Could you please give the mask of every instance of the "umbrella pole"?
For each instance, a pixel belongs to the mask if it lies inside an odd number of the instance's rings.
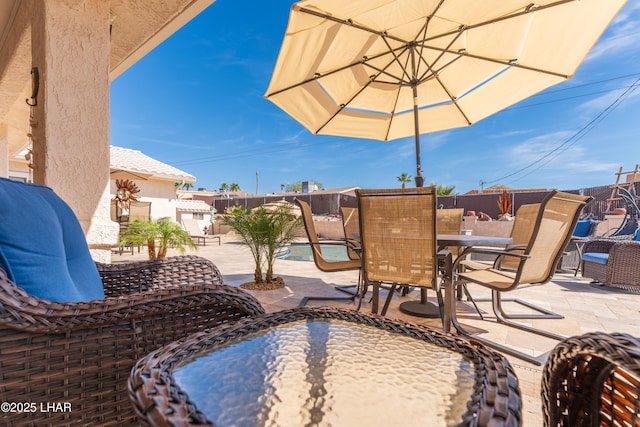
[[[424,179],[422,175],[420,155],[420,135],[419,126],[418,109],[418,105],[417,84],[413,82],[412,87],[413,91],[414,109],[414,122],[415,140],[416,162],[416,174],[415,179],[416,187],[423,187]]]

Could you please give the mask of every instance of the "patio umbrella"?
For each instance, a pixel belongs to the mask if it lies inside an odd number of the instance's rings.
[[[420,134],[470,125],[551,86],[570,78],[626,0],[499,0],[303,0],[292,5],[288,25],[270,84],[265,96],[315,134],[346,136],[387,141],[414,135],[416,155],[416,185],[421,186],[423,182],[420,160]]]
[[[264,208],[268,213],[272,213],[282,209],[286,210],[291,216],[298,217],[302,215],[300,208],[292,203],[284,200],[279,200],[263,204],[251,210],[254,211],[260,208]]]

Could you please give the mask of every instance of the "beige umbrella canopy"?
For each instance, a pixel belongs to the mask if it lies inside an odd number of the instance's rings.
[[[271,213],[275,212],[280,209],[284,210],[288,213],[293,216],[298,217],[302,215],[300,208],[296,205],[287,201],[283,200],[280,200],[266,203],[258,207],[252,209],[253,212],[261,207],[264,208],[267,212]]]
[[[419,134],[470,125],[536,93],[570,78],[626,0],[414,0],[302,0],[292,6],[288,25],[271,81],[265,96],[315,134],[347,136],[386,141],[414,135],[416,143],[417,185],[422,186]]]

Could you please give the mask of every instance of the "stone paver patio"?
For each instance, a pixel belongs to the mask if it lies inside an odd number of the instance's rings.
[[[592,284],[586,279],[568,274],[555,274],[553,281],[544,285],[522,287],[504,297],[518,297],[563,315],[565,319],[555,320],[528,320],[530,325],[568,336],[596,331],[629,333],[636,336],[640,336],[640,295],[629,294],[611,290]],[[297,306],[303,296],[345,296],[341,292],[334,290],[332,286],[355,283],[358,277],[357,272],[324,273],[316,268],[313,262],[277,260],[274,268],[275,274],[285,280],[286,286],[282,289],[266,291],[248,291],[256,296],[268,313]],[[556,341],[504,326],[491,321],[481,321],[469,303],[460,302],[458,308],[458,318],[467,329],[535,356],[542,355],[555,347]],[[222,235],[222,245],[212,242],[186,253],[202,256],[213,261],[221,271],[227,284],[238,286],[253,279],[253,260],[248,249],[228,235]],[[514,357],[507,356],[519,379],[523,400],[523,426],[537,427],[543,425],[540,394],[542,367],[530,364]],[[407,296],[394,296],[387,317],[441,329],[440,319],[423,319],[407,315],[398,311],[398,305],[403,301],[419,298],[419,291],[415,290]],[[146,259],[146,249],[139,252],[112,255],[112,262],[126,262],[139,259]],[[309,303],[316,306],[322,304],[356,309],[358,302],[324,301]],[[480,287],[469,286],[470,293],[477,298],[490,298],[490,292]],[[492,314],[490,303],[480,303],[480,308],[488,315]],[[367,299],[362,304],[361,311],[370,313],[370,305]],[[515,305],[504,303],[505,310],[517,311]],[[434,291],[429,291],[428,296],[435,301]],[[169,256],[178,254],[171,249]],[[381,299],[387,296],[383,292]]]

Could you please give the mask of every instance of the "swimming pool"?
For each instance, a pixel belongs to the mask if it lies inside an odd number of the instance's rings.
[[[313,261],[313,257],[310,245],[307,243],[290,243],[277,257],[277,258],[295,261]],[[346,248],[347,247],[335,245],[325,245],[321,244],[320,248],[324,258],[330,262],[343,261],[347,261],[349,260]]]

